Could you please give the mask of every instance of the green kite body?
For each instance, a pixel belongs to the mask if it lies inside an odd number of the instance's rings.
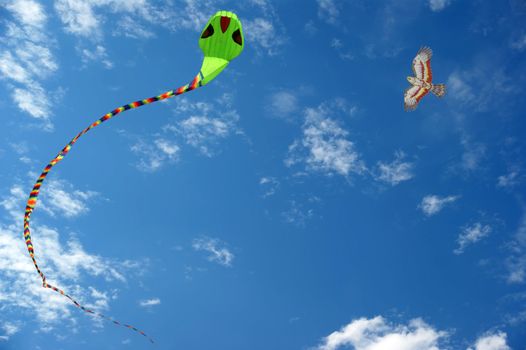
[[[233,59],[241,53],[244,47],[244,40],[242,26],[236,14],[226,11],[219,11],[209,20],[204,29],[199,40],[199,45],[205,56],[201,69],[202,79],[201,84],[205,85],[217,76],[229,63]]]
[[[38,266],[30,229],[30,218],[36,206],[41,187],[51,169],[65,157],[80,137],[99,125],[125,111],[170,98],[191,91],[208,83],[212,80],[236,57],[242,52],[244,45],[243,35],[241,23],[234,13],[225,11],[219,11],[209,20],[204,29],[199,40],[199,44],[205,56],[200,71],[191,82],[176,89],[168,91],[160,95],[132,102],[117,108],[101,117],[77,134],[43,170],[33,187],[26,205],[24,220],[24,237],[28,251],[34,265],[42,280],[43,287],[50,289],[66,297],[77,307],[88,313],[108,320],[115,324],[124,326],[146,337],[153,342],[153,340],[141,330],[133,326],[118,321],[85,307],[61,289],[48,283],[43,271]]]

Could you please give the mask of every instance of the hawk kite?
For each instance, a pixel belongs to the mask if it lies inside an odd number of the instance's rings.
[[[415,109],[422,98],[430,91],[438,97],[444,96],[446,92],[446,88],[444,84],[432,84],[432,75],[431,64],[432,50],[428,47],[422,47],[413,60],[412,67],[415,77],[407,77],[408,82],[413,85],[404,92],[404,107],[407,112]]]

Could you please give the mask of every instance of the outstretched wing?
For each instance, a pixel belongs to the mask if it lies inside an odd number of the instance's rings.
[[[429,89],[417,86],[412,86],[405,91],[404,96],[404,109],[407,111],[411,111],[415,109],[420,101],[429,91]]]
[[[433,82],[432,81],[431,60],[432,54],[432,50],[428,47],[422,47],[418,52],[413,61],[412,65],[413,71],[416,77],[429,83]]]

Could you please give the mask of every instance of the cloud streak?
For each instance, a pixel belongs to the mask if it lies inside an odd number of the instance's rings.
[[[357,319],[344,326],[340,329],[323,338],[322,343],[315,349],[320,350],[336,350],[351,347],[356,350],[385,349],[410,350],[418,350],[422,349],[433,350],[439,350],[439,341],[447,337],[447,333],[433,328],[420,319],[414,319],[410,321],[408,325],[397,325],[389,324],[381,315],[370,319],[364,318]]]
[[[342,104],[337,102],[334,107],[330,105],[323,104],[316,108],[307,108],[305,112],[305,120],[302,127],[302,131],[303,137],[299,140],[294,141],[289,147],[288,156],[285,161],[285,164],[290,167],[296,164],[304,164],[307,171],[318,172],[330,176],[334,174],[338,174],[346,177],[352,174],[363,174],[366,168],[358,153],[355,149],[354,143],[348,139],[349,132],[340,126],[339,122],[331,117],[337,110],[345,107]]]
[[[431,216],[435,215],[441,211],[447,204],[452,203],[459,199],[461,196],[451,196],[441,197],[437,195],[426,195],[422,200],[419,207],[426,216]]]
[[[231,267],[235,256],[228,248],[226,248],[225,244],[216,238],[204,237],[202,238],[194,239],[192,243],[193,249],[197,251],[203,251],[209,253],[207,259],[212,262],[214,262],[226,267]]]
[[[32,0],[15,0],[4,6],[13,19],[5,22],[6,28],[5,33],[0,37],[0,41],[6,44],[0,50],[0,77],[7,81],[7,86],[11,93],[11,98],[20,110],[43,123],[44,129],[51,130],[53,126],[50,121],[52,105],[51,98],[43,87],[41,80],[47,78],[58,69],[58,65],[50,47],[52,40],[46,34],[47,15],[45,9],[39,2]]]

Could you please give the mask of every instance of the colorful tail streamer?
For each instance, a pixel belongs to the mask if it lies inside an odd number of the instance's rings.
[[[29,254],[39,275],[41,276],[44,288],[48,288],[68,298],[77,307],[85,312],[105,319],[117,325],[120,325],[130,329],[144,336],[153,343],[153,339],[141,330],[133,326],[119,322],[102,314],[96,312],[81,305],[80,303],[60,289],[47,283],[46,277],[37,264],[33,245],[31,240],[30,223],[31,214],[36,206],[40,189],[45,179],[53,167],[63,159],[67,155],[71,148],[78,140],[82,136],[92,129],[115,116],[127,110],[135,108],[173,97],[195,89],[202,86],[202,82],[203,76],[201,72],[192,80],[192,82],[177,89],[168,91],[160,95],[131,103],[117,108],[111,112],[106,114],[76,135],[44,169],[34,185],[26,205],[24,220],[24,236]]]

